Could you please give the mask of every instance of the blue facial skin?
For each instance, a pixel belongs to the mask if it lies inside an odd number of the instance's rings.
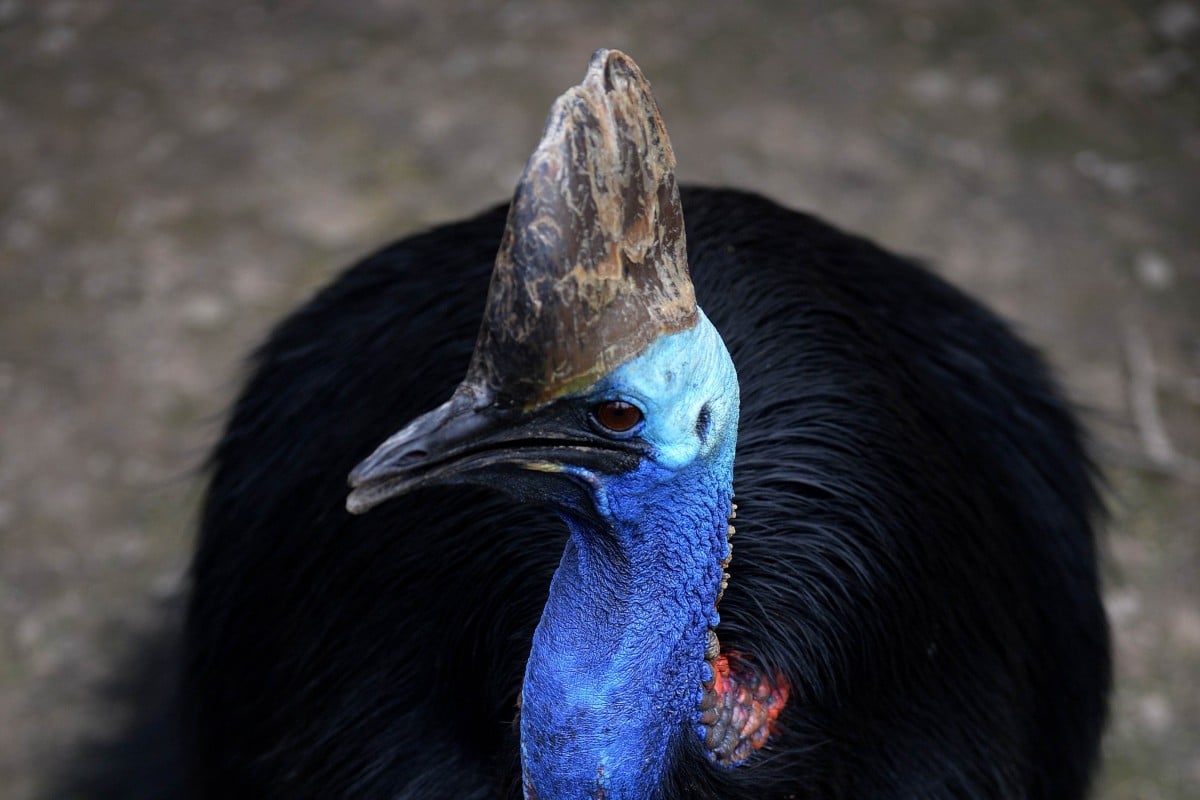
[[[738,412],[738,385],[734,367],[722,340],[703,313],[691,330],[661,337],[649,349],[578,395],[588,403],[620,398],[641,408],[645,420],[625,435],[643,438],[653,449],[635,470],[619,475],[600,475],[568,467],[592,489],[591,505],[559,509],[571,532],[534,638],[523,686],[521,749],[527,797],[554,800],[600,796],[613,800],[650,797],[663,772],[673,739],[696,734],[703,681],[711,676],[704,655],[707,628],[718,624],[715,607],[726,549]]]

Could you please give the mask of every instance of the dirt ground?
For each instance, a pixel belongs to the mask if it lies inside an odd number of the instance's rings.
[[[199,484],[197,470],[238,384],[243,356],[272,322],[359,253],[423,226],[467,214],[508,195],[555,95],[580,79],[593,48],[618,46],[636,57],[655,86],[678,156],[681,180],[752,188],[929,261],[938,271],[992,303],[1047,353],[1086,412],[1111,489],[1106,572],[1108,608],[1117,637],[1119,675],[1099,796],[1105,800],[1180,800],[1200,794],[1200,2],[1124,0],[673,3],[459,2],[432,2],[0,0],[0,800],[33,798],[80,737],[105,732],[120,716],[95,696],[132,635],[150,628],[183,581]]]

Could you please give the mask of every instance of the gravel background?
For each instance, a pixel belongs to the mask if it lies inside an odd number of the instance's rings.
[[[1200,798],[1200,4],[1190,2],[898,0],[788,3],[469,3],[343,2],[148,2],[0,0],[0,800],[33,798],[81,738],[102,734],[121,718],[97,693],[134,636],[152,627],[182,583],[198,491],[197,469],[239,382],[241,358],[272,322],[359,253],[423,226],[465,215],[508,195],[556,94],[580,79],[593,48],[610,45],[631,52],[653,82],[678,155],[681,179],[755,189],[923,259],[1012,318],[1054,361],[1088,416],[1111,488],[1106,573],[1108,606],[1117,635],[1119,678],[1100,797],[1109,800]]]

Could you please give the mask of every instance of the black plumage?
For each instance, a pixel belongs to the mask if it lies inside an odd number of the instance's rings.
[[[721,642],[788,676],[793,688],[778,737],[746,765],[730,770],[710,764],[692,737],[682,736],[664,797],[829,798],[1082,798],[1095,763],[1110,677],[1107,630],[1098,595],[1094,535],[1095,485],[1077,425],[1039,358],[986,309],[910,261],[749,193],[693,188],[682,190],[690,264],[699,303],[725,339],[741,380],[742,410],[734,481],[740,512],[730,584],[721,605]],[[481,489],[429,488],[354,518],[344,510],[346,473],[398,426],[443,401],[466,371],[506,213],[500,209],[402,240],[361,261],[278,326],[254,358],[253,372],[213,456],[185,630],[184,731],[190,784],[200,797],[520,797],[514,708],[529,646],[566,533],[555,516]]]

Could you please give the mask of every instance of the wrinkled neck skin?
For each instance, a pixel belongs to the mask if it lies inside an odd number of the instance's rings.
[[[520,732],[526,798],[549,800],[601,797],[614,800],[651,797],[667,766],[673,743],[681,736],[696,735],[703,682],[712,676],[704,657],[707,629],[718,624],[716,604],[726,550],[736,423],[736,380],[731,366],[719,379],[733,382],[732,431],[716,432],[720,440],[685,465],[671,464],[671,457],[644,460],[634,472],[604,479],[595,492],[595,510],[562,513],[571,533],[534,638],[524,680]]]

